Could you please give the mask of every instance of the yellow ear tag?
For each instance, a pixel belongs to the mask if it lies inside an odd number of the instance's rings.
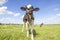
[[[27,15],[29,15],[28,13]]]

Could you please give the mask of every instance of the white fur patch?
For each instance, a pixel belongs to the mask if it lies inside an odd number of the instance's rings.
[[[26,8],[29,8],[33,6],[30,4],[26,6],[28,7]]]

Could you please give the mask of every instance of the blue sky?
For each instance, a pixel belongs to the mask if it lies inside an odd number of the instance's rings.
[[[39,24],[43,22],[43,23],[48,24],[60,24],[60,0],[0,0],[0,23],[15,23],[15,24],[19,23],[19,24],[23,23],[22,18],[23,20],[23,14],[24,16],[25,12],[21,10],[20,9],[21,6],[27,6],[25,5],[31,4],[35,7],[39,7],[41,9],[38,11],[33,13],[35,18],[34,24],[35,22],[35,24]]]

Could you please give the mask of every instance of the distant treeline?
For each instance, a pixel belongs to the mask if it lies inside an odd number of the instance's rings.
[[[0,23],[1,26],[3,24],[1,23]]]
[[[19,24],[6,24],[0,23],[0,25],[21,25]]]

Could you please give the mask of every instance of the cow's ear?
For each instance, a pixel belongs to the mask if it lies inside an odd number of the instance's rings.
[[[27,9],[24,7],[20,7],[21,10],[25,11]]]
[[[39,8],[34,8],[34,11],[39,11]]]

